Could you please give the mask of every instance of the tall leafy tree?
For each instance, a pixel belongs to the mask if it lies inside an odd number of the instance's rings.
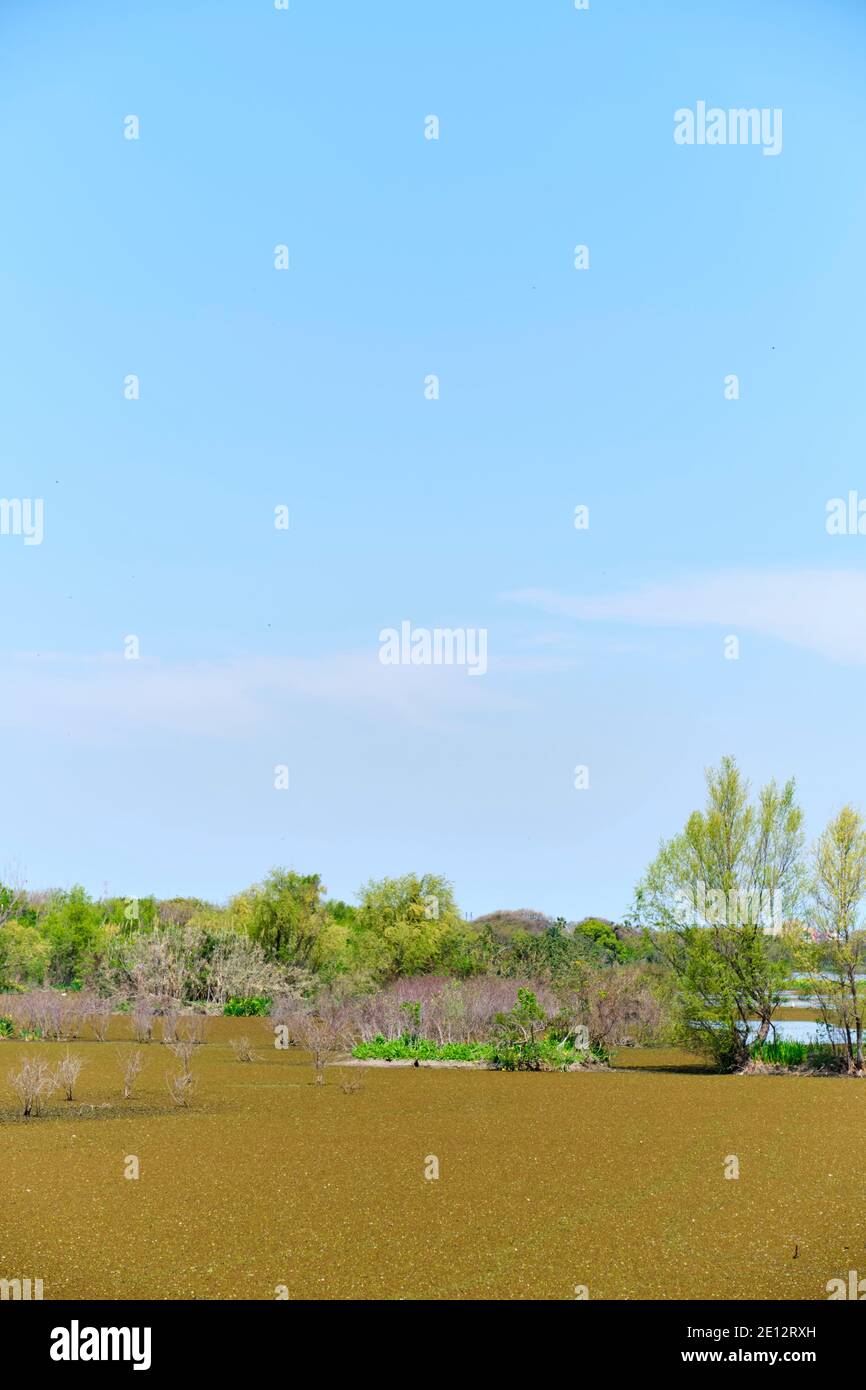
[[[273,870],[264,881],[232,900],[232,913],[236,920],[263,949],[267,959],[285,965],[294,965],[314,969],[320,965],[325,951],[326,934],[330,919],[324,905],[324,887],[318,874],[300,875],[293,871],[278,868]]]
[[[747,1058],[750,1033],[757,1023],[756,1041],[765,1041],[788,978],[788,967],[768,945],[795,913],[803,893],[802,812],[797,803],[793,778],[781,786],[771,780],[752,801],[749,785],[731,756],[706,773],[707,795],[704,809],[692,812],[682,832],[662,845],[637,890],[635,916],[647,928],[677,977],[681,1015],[688,1032],[702,1040],[728,1066],[738,1066]]]
[[[407,874],[400,877],[368,882],[361,891],[360,904],[354,926],[355,948],[360,962],[381,978],[427,972],[444,963],[450,953],[459,947],[463,934],[463,925],[450,882],[435,874]]]
[[[847,804],[830,822],[818,840],[813,852],[808,916],[815,933],[813,939],[804,938],[799,960],[808,974],[810,990],[817,998],[826,1024],[842,1029],[847,1066],[850,1073],[862,1072],[864,1065],[863,1044],[864,992],[862,976],[866,963],[866,939],[860,914],[866,892],[866,827],[860,814]]]
[[[40,921],[40,928],[50,947],[49,976],[52,982],[66,986],[80,983],[87,977],[106,948],[110,933],[104,906],[90,897],[82,886],[77,885],[66,891],[58,891],[53,894]]]

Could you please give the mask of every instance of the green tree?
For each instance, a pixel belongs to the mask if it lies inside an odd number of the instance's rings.
[[[44,981],[51,954],[50,945],[41,932],[33,925],[17,920],[5,922],[0,929],[0,989],[5,989],[36,985],[41,985]]]
[[[604,952],[607,960],[623,963],[632,958],[632,953],[629,947],[622,942],[617,935],[613,923],[603,919],[589,918],[575,924],[574,932],[583,936]]]
[[[810,884],[809,918],[818,936],[817,940],[804,938],[798,961],[808,973],[810,990],[818,998],[825,1024],[841,1028],[844,1036],[848,1071],[856,1074],[863,1070],[863,1031],[864,997],[861,977],[866,961],[866,939],[858,916],[866,893],[866,827],[860,814],[847,804],[830,822],[820,837],[813,851]]]
[[[537,1035],[546,1023],[546,1016],[538,1001],[534,992],[524,987],[518,988],[516,1002],[508,1014],[499,1016],[503,1025],[523,1041],[534,1042]]]
[[[546,1016],[538,1001],[536,994],[527,988],[522,987],[517,990],[517,1000],[510,1011],[495,1015],[497,1035],[494,1053],[494,1058],[498,1066],[508,1070],[538,1070],[543,1065],[539,1040],[547,1021]]]
[[[283,869],[274,869],[263,882],[235,898],[230,905],[233,918],[263,949],[268,960],[319,972],[326,980],[344,968],[349,927],[348,919],[335,917],[327,908],[324,899],[325,889],[318,874],[302,875]]]
[[[718,768],[707,771],[707,805],[690,816],[682,833],[662,845],[637,890],[635,917],[650,929],[660,952],[672,968],[678,981],[681,1016],[687,1031],[706,1045],[729,1067],[740,1066],[747,1056],[750,1026],[757,1021],[757,1041],[764,1042],[790,973],[784,960],[768,948],[769,934],[780,934],[784,920],[794,915],[803,890],[802,812],[796,802],[793,779],[781,787],[770,781],[752,803],[748,784],[732,757],[724,757]]]
[[[40,922],[40,928],[50,947],[49,977],[55,984],[68,986],[82,982],[94,967],[106,946],[109,934],[106,929],[106,919],[103,906],[91,899],[82,886],[76,885],[71,890],[54,893]]]
[[[353,949],[358,965],[381,977],[394,977],[428,972],[443,964],[465,939],[465,933],[450,883],[441,876],[408,874],[401,877],[368,882],[361,891],[359,907],[353,933]]]

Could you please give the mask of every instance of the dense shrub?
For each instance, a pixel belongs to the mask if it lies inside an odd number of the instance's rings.
[[[272,1006],[272,999],[266,996],[254,996],[246,997],[232,996],[226,1002],[222,1011],[225,1016],[241,1017],[258,1016],[267,1016]]]
[[[606,1060],[607,1054],[602,1047],[579,1042],[579,1030],[575,1020],[567,1020],[561,1009],[549,1020],[534,991],[522,985],[515,996],[513,987],[508,987],[510,1009],[497,1011],[487,1017],[484,1026],[477,1030],[480,1035],[472,1040],[440,1041],[420,1033],[422,1010],[421,1001],[402,1001],[395,1012],[404,1019],[404,1030],[399,1035],[387,1037],[381,1032],[354,1047],[353,1054],[357,1059],[485,1061],[503,1070],[562,1070],[576,1063]],[[474,981],[459,988],[476,994],[479,982]],[[415,1025],[416,1031],[405,1031],[407,1017]],[[382,1003],[382,995],[375,998]]]
[[[531,981],[516,981],[493,976],[484,976],[461,980],[440,976],[425,975],[399,980],[381,990],[350,998],[345,1005],[358,1037],[363,1041],[369,1041],[379,1035],[387,1039],[398,1039],[405,1033],[410,1018],[405,1005],[413,1005],[411,1030],[438,1043],[488,1041],[492,1038],[496,1016],[513,1006],[517,988],[531,986]],[[557,995],[544,985],[532,985],[541,1006],[552,1014],[557,1008]]]
[[[111,953],[111,979],[137,995],[222,1005],[230,998],[270,997],[291,993],[307,981],[299,979],[298,972],[268,960],[261,945],[239,930],[207,921],[194,920],[182,926],[159,927],[150,932],[130,934],[116,940]]]

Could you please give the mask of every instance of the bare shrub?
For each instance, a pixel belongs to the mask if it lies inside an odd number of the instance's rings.
[[[121,1069],[123,1081],[123,1099],[132,1099],[135,1084],[144,1064],[144,1058],[142,1053],[138,1048],[129,1053],[119,1055],[118,1062]]]
[[[8,1075],[8,1079],[14,1093],[18,1099],[24,1116],[39,1116],[42,1112],[43,1104],[55,1089],[55,1080],[54,1075],[45,1059],[25,1058],[17,1071],[11,1070]]]
[[[115,967],[117,980],[137,993],[172,1000],[183,998],[201,956],[201,933],[178,926],[156,927],[145,933],[134,933],[123,942],[117,953]]]
[[[188,1106],[195,1087],[195,1079],[189,1071],[182,1071],[176,1075],[166,1074],[166,1080],[170,1096],[174,1104],[184,1108]]]
[[[588,972],[586,982],[575,996],[571,1012],[586,1022],[591,1043],[613,1048],[624,1044],[651,1041],[658,1036],[665,1020],[664,1008],[653,985],[652,975],[640,964],[615,968]]]
[[[590,1042],[610,1047],[655,1040],[665,1026],[665,1009],[651,968],[639,964],[600,969],[584,964],[570,989],[560,989],[538,980],[483,975],[462,981],[446,977],[427,976],[403,978],[376,992],[352,998],[343,1007],[347,1028],[356,1041],[370,1041],[378,1035],[392,1041],[405,1033],[415,1033],[440,1044],[455,1042],[486,1042],[495,1034],[497,1016],[510,1012],[519,988],[532,990],[546,1018],[566,1018],[588,1027]],[[293,1021],[302,1032],[304,1015],[294,1012]]]
[[[448,977],[422,976],[401,979],[379,991],[353,999],[344,1006],[349,1027],[356,1040],[369,1041],[379,1035],[393,1041],[408,1031],[413,1031],[440,1044],[488,1041],[494,1032],[496,1016],[512,1009],[518,989],[522,987],[532,990],[545,1014],[556,1014],[558,1003],[556,993],[543,983],[529,979],[483,976],[461,981]]]
[[[21,1006],[23,1021],[23,1031],[37,1034],[46,1039],[61,1040],[65,1033],[66,1013],[63,996],[50,989],[32,991],[22,999]]]
[[[268,1019],[263,1020],[264,1026],[273,1037],[275,1027],[286,1027],[286,1045],[302,1046],[301,1036],[305,1022],[311,1012],[311,1005],[306,1001],[289,996],[282,996],[274,1002]]]
[[[13,1024],[17,1029],[18,1021],[15,1006],[20,1000],[21,996],[17,994],[0,992],[0,1016],[7,1017],[12,1020]]]
[[[197,921],[184,904],[178,904],[161,923],[146,933],[135,933],[118,942],[113,954],[113,978],[118,986],[131,989],[134,993],[220,1005],[230,996],[265,995],[272,998],[281,993],[299,992],[309,987],[311,976],[297,967],[283,967],[267,960],[262,946],[247,935],[230,927]]]
[[[190,1075],[191,1071],[191,1061],[195,1049],[195,1045],[189,1038],[179,1039],[170,1045],[170,1050],[175,1057],[179,1060],[184,1075]]]
[[[0,1000],[0,1010],[6,1016],[12,1019],[16,1032],[23,1035],[33,1031],[32,1013],[30,1005],[30,994],[26,993],[4,994]]]
[[[154,1010],[150,1000],[145,997],[138,997],[135,1002],[132,1013],[132,1022],[133,1032],[137,1042],[141,1044],[149,1043],[153,1038]]]
[[[114,993],[105,993],[93,988],[88,988],[77,995],[71,994],[69,998],[71,1007],[77,1008],[80,1016],[80,1025],[87,1024],[94,1037],[99,1041],[106,1040],[111,1019],[118,1005],[125,996]],[[76,1000],[77,1004],[72,1003]]]
[[[229,930],[216,933],[216,940],[207,964],[207,1000],[222,1004],[232,997],[265,996],[271,998],[294,988],[294,980],[301,972],[267,961],[263,947],[245,933]],[[309,978],[304,971],[305,982]]]
[[[242,1062],[253,1062],[258,1060],[257,1056],[252,1046],[248,1037],[244,1036],[237,1039],[230,1040],[230,1045],[237,1061]]]
[[[205,1040],[205,1031],[206,1021],[203,1015],[197,1014],[186,1014],[178,1025],[178,1036],[195,1046],[203,1044]]]
[[[87,1006],[86,996],[74,992],[67,995],[48,988],[29,991],[11,996],[10,1007],[4,1010],[14,1019],[18,1031],[23,1035],[35,1036],[56,1041],[71,1040],[78,1036],[82,1018]]]
[[[359,1068],[355,1075],[349,1077],[341,1082],[341,1089],[344,1094],[355,1094],[363,1089],[366,1081],[366,1068]]]
[[[94,995],[88,1002],[87,1013],[87,1021],[95,1039],[101,1042],[106,1041],[113,1010],[113,1000]]]
[[[74,1101],[74,1090],[79,1076],[84,1065],[83,1059],[70,1053],[67,1048],[66,1056],[57,1064],[54,1075],[54,1085],[52,1089],[62,1089],[68,1102]]]
[[[178,1023],[180,1016],[180,1010],[175,1000],[168,999],[163,1001],[161,1010],[162,1020],[162,1043],[169,1045],[176,1041]]]
[[[326,1065],[350,1045],[351,1028],[349,1018],[339,1002],[324,997],[316,1003],[316,1011],[306,1015],[298,1022],[297,1039],[300,1046],[310,1052],[314,1068],[316,1085],[324,1085]]]
[[[62,994],[58,996],[54,1011],[52,1036],[57,1040],[75,1040],[79,1037],[87,1005],[86,997],[79,993],[73,992],[67,995]]]

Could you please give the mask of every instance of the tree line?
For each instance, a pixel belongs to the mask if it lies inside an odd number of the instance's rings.
[[[845,804],[809,849],[794,780],[771,781],[754,794],[733,757],[706,772],[706,801],[659,850],[635,889],[633,907],[622,924],[597,917],[570,922],[527,910],[494,912],[473,921],[461,916],[450,881],[436,873],[369,880],[353,905],[329,896],[320,876],[280,868],[220,906],[192,898],[92,899],[83,888],[31,894],[10,884],[0,888],[0,990],[19,991],[44,986],[218,1005],[232,998],[360,997],[403,980],[491,977],[535,982],[580,998],[616,999],[620,1034],[628,1034],[628,1017],[656,1019],[656,1040],[677,1040],[710,1053],[724,1069],[744,1066],[753,1045],[765,1043],[786,994],[796,982],[816,998],[822,1020],[837,1031],[849,1072],[863,1070],[863,983],[866,949],[861,913],[866,895],[866,825],[857,809]]]

